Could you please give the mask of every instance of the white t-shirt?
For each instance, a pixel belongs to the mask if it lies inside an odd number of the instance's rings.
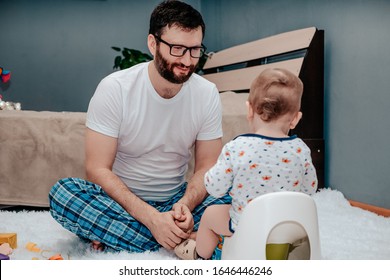
[[[98,86],[89,104],[86,124],[88,128],[108,136],[118,138],[117,152],[113,166],[113,172],[122,179],[132,192],[144,200],[163,201],[167,200],[179,191],[179,187],[185,182],[185,177],[188,162],[191,157],[191,150],[196,140],[210,140],[222,137],[222,115],[221,104],[218,91],[215,85],[194,73],[188,81],[184,83],[179,93],[171,99],[164,99],[154,89],[149,78],[148,69],[149,62],[136,65],[131,68],[115,72],[103,79]]]
[[[205,176],[205,185],[209,194],[215,197],[220,197],[224,195],[228,192],[232,198],[232,206],[230,210],[233,231],[235,229],[239,221],[242,211],[251,200],[258,196],[268,193],[280,191],[296,191],[305,193],[310,195],[316,192],[318,183],[315,168],[312,163],[311,152],[305,143],[299,138],[295,136],[283,138],[278,138],[268,137],[256,134],[244,134],[227,143],[224,147],[215,166],[208,171]]]

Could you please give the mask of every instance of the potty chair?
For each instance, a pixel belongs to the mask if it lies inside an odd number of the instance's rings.
[[[298,192],[282,191],[262,195],[254,199],[247,205],[242,214],[238,225],[234,234],[230,237],[225,237],[221,257],[224,260],[234,259],[239,260],[294,259],[321,259],[317,209],[314,201],[312,197],[306,194]],[[302,254],[302,248],[306,248],[307,254]]]

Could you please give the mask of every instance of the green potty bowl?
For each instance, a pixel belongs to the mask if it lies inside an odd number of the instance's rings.
[[[266,259],[269,260],[287,260],[288,258],[290,248],[290,244],[288,243],[284,243],[286,244],[267,244],[266,247]]]

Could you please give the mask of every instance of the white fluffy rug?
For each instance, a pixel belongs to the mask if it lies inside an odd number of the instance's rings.
[[[332,260],[390,260],[390,218],[386,218],[350,205],[341,192],[329,189],[325,189],[314,195],[318,210],[321,246],[323,259]],[[64,229],[52,218],[48,212],[18,212],[0,211],[0,233],[17,233],[18,248],[14,250],[10,258],[16,260],[46,259],[55,254],[61,254],[64,259],[83,260],[161,260],[172,260],[176,259],[172,252],[162,249],[158,252],[148,252],[140,254],[122,252],[118,253],[110,252],[98,252],[91,250],[89,244],[82,242],[78,237]],[[39,253],[29,251],[25,247],[28,242],[34,242],[36,246],[44,251]]]

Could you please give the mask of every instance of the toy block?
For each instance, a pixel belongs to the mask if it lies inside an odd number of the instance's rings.
[[[0,252],[0,260],[10,260],[9,256],[7,255],[1,254]]]
[[[0,245],[4,243],[9,243],[10,247],[13,249],[17,248],[17,234],[15,233],[0,233]]]

